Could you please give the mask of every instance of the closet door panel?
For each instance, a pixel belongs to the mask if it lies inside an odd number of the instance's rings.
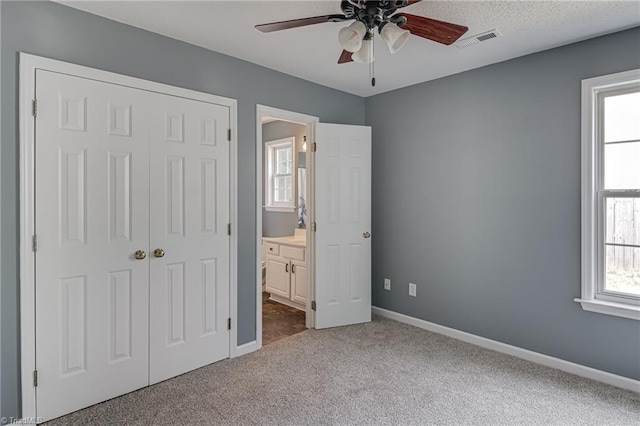
[[[154,383],[228,357],[229,353],[229,334],[226,321],[229,315],[229,237],[226,232],[229,219],[229,143],[226,137],[229,126],[229,111],[227,107],[160,94],[151,94],[150,118],[151,164],[150,176],[151,186],[150,216],[151,242],[150,251],[163,250],[163,257],[150,256],[150,380]]]
[[[146,386],[148,382],[148,260],[135,260],[135,250],[147,250],[149,238],[148,92],[47,71],[37,70],[36,75],[38,108],[35,149],[35,224],[39,247],[35,254],[36,274],[36,357],[39,380],[37,390],[37,415],[47,420]]]

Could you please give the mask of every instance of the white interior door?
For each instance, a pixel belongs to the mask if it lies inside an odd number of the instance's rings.
[[[316,277],[315,291],[316,295],[316,328],[325,328],[371,321],[371,131],[370,127],[329,124],[316,124],[315,183],[316,261],[315,265]]]
[[[226,232],[229,219],[229,144],[227,138],[230,116],[227,107],[165,95],[152,93],[150,97],[150,144],[151,156],[150,185],[151,190],[150,213],[151,242],[150,247],[150,382],[154,383],[220,360],[229,356],[229,332],[226,325],[229,314],[229,237]],[[156,257],[153,253],[156,248],[164,251],[163,257]]]
[[[38,107],[35,153],[35,227],[38,238],[36,257],[36,355],[38,374],[37,399],[37,415],[48,420],[148,385],[148,259],[136,260],[133,255],[136,250],[147,250],[149,238],[148,216],[149,204],[148,177],[149,167],[147,107],[149,94],[142,91],[61,74],[38,70],[36,75]]]

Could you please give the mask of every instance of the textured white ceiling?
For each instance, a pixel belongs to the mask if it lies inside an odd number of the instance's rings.
[[[497,28],[503,37],[460,49],[412,36],[402,50],[394,55],[389,54],[380,38],[376,38],[375,89],[370,86],[368,65],[354,63],[336,64],[341,49],[337,41],[337,31],[349,23],[328,23],[264,34],[253,28],[256,24],[336,13],[340,13],[339,0],[305,1],[242,1],[69,1],[55,0],[65,5],[200,46],[327,86],[362,96],[368,96],[578,41],[640,25],[640,0],[626,1],[441,1],[426,0],[408,7],[402,11],[468,26],[470,30],[464,37]]]

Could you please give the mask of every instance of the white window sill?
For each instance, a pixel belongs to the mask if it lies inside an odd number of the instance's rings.
[[[637,306],[626,304],[607,301],[592,299],[594,300],[588,300],[577,298],[573,301],[580,303],[583,309],[587,311],[611,315],[636,320],[640,320],[640,306]]]
[[[266,211],[275,212],[294,212],[296,208],[293,206],[284,207],[280,206],[264,206],[264,207]]]

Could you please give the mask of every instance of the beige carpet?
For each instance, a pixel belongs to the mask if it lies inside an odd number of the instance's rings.
[[[241,425],[261,424],[280,425],[397,425],[524,425],[533,424],[574,425],[640,425],[640,395],[612,387],[468,344],[390,320],[376,318],[372,323],[327,330],[309,330],[274,343],[255,353],[231,360],[226,360],[150,387],[106,402],[56,420],[49,424],[106,425],[198,424]]]

